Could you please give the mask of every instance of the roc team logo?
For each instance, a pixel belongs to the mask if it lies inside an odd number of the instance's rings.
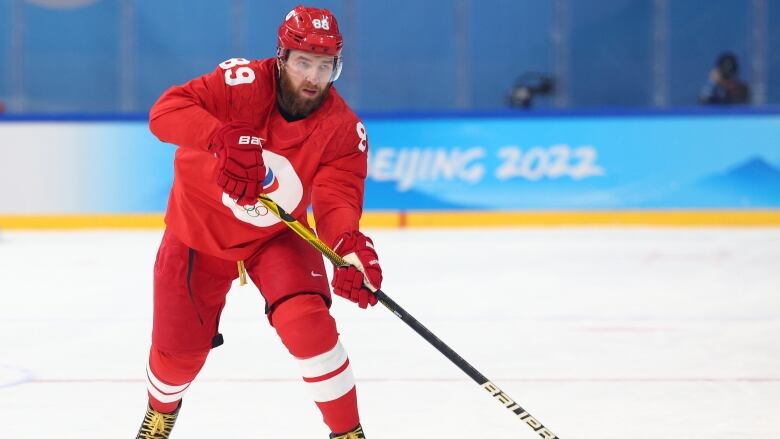
[[[263,192],[271,198],[287,212],[293,212],[299,205],[302,199],[303,187],[299,177],[290,162],[285,157],[264,149],[262,153],[267,171],[263,186]],[[260,227],[269,227],[282,221],[268,210],[260,201],[253,206],[240,206],[228,194],[222,193],[222,203],[230,209],[238,220]]]
[[[266,169],[267,170],[265,179],[263,185],[263,193],[267,194],[271,193],[275,191],[279,188],[279,182],[271,168],[267,166]]]

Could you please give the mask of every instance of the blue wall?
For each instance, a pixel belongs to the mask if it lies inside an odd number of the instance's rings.
[[[726,50],[735,53],[740,61],[740,76],[748,80],[750,76],[750,41],[751,36],[750,1],[740,0],[721,0],[714,2],[699,0],[670,1],[670,20],[672,24],[670,31],[670,96],[672,105],[685,105],[695,101],[707,73],[719,51]],[[780,81],[775,80],[775,87],[780,86]],[[775,21],[773,25],[778,26],[780,21]]]
[[[483,109],[499,108],[505,105],[508,92],[515,79],[520,73],[528,71],[539,72],[551,72],[554,67],[552,52],[551,28],[553,21],[553,13],[552,2],[502,0],[482,3],[478,8],[475,2],[471,2],[469,28],[470,43],[469,52],[471,89],[469,95],[472,108]],[[539,103],[543,106],[551,104],[545,100]]]
[[[12,86],[11,85],[11,35],[10,31],[11,27],[11,6],[9,1],[0,1],[0,102],[10,98]]]
[[[137,45],[138,49],[135,54],[135,66],[138,102],[140,108],[149,108],[168,85],[183,83],[195,76],[212,71],[216,66],[214,59],[234,57],[224,55],[234,52],[231,43],[229,2],[224,0],[209,2],[209,6],[192,7],[192,1],[183,0],[138,2],[136,13]],[[171,18],[175,16],[173,24]]]
[[[652,62],[652,0],[599,0],[599,7],[594,7],[592,2],[571,1],[571,56],[569,69],[573,76],[570,82],[571,94],[570,101],[575,105],[642,106],[651,104]]]
[[[24,47],[22,61],[24,88],[24,97],[31,109],[39,109],[43,111],[62,111],[71,109],[75,103],[98,110],[106,110],[117,108],[118,76],[118,44],[119,34],[117,29],[118,11],[113,2],[102,1],[83,9],[63,11],[28,6],[24,10],[25,25],[21,28]]]
[[[778,79],[780,68],[780,7],[769,7],[769,15],[770,31],[768,41],[768,45],[770,49],[769,54],[769,61],[770,83],[767,92],[769,102],[780,102],[780,85]]]
[[[662,2],[651,0],[483,0],[364,2],[357,0],[330,0],[316,3],[336,13],[345,37],[345,71],[337,86],[354,107],[363,111],[454,109],[497,109],[505,107],[507,95],[516,77],[525,71],[559,72],[562,84],[560,97],[539,99],[536,106],[580,108],[612,106],[629,107],[653,106],[658,85],[653,71],[659,61],[665,64],[665,95],[668,106],[693,105],[718,52],[732,50],[740,57],[743,77],[750,81],[755,57],[753,0],[667,0],[664,20],[668,32],[660,57],[654,39],[658,23],[656,11]],[[195,0],[135,1],[129,0],[0,0],[0,97],[14,113],[67,112],[145,112],[165,88],[212,70],[221,60],[236,56],[263,58],[274,54],[276,29],[282,18],[299,1]],[[780,56],[780,4],[764,0],[767,8],[767,51],[762,59],[768,67],[766,102],[780,104]],[[555,29],[564,30],[563,44],[556,44]],[[20,50],[12,49],[13,34],[20,36]]]

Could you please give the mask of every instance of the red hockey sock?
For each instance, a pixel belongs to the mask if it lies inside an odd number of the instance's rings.
[[[325,402],[315,402],[323,415],[323,419],[333,433],[344,433],[352,430],[359,422],[356,392],[356,388],[354,385],[351,390],[346,394],[334,400]]]
[[[150,405],[157,411],[163,413],[169,413],[175,410],[190,384],[205,363],[208,352],[178,353],[169,353],[163,352],[152,346],[149,357],[149,362],[147,368],[147,387]]]
[[[333,432],[342,432],[349,431],[359,423],[355,383],[346,351],[338,340],[338,335],[335,322],[321,297],[313,294],[307,294],[294,297],[280,304],[272,314],[272,323],[281,339],[289,351],[299,362],[306,385],[323,416],[323,420]]]

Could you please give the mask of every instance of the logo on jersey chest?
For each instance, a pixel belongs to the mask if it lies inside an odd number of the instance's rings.
[[[274,172],[270,167],[266,167],[267,170],[265,179],[263,185],[263,191],[265,194],[269,194],[275,191],[279,188],[279,180],[275,176]]]
[[[303,194],[303,186],[300,179],[289,160],[285,157],[267,150],[263,150],[263,157],[267,170],[263,186],[263,192],[271,198],[287,212],[293,212],[300,204]],[[282,221],[268,210],[260,201],[253,206],[239,206],[228,194],[222,193],[222,203],[230,209],[238,220],[260,227],[269,227]]]

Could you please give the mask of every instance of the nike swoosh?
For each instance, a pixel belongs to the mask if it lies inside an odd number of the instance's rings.
[[[320,274],[313,271],[310,272],[312,273],[310,273],[312,277],[322,277],[323,275],[324,274]]]

